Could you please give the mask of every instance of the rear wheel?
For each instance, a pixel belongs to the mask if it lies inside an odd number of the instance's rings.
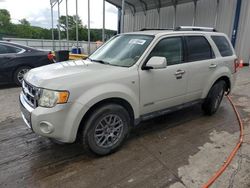
[[[130,117],[126,109],[119,105],[115,104],[107,104],[100,107],[93,112],[88,119],[86,123],[81,136],[83,145],[85,146],[94,153],[100,155],[106,155],[111,153],[117,150],[123,143],[127,136],[129,132]]]
[[[21,66],[23,67],[19,67],[14,73],[14,75],[13,79],[15,83],[19,86],[23,85],[22,84],[23,79],[25,74],[32,68],[27,66]]]
[[[202,105],[202,108],[205,114],[209,115],[213,115],[218,109],[223,98],[225,92],[225,88],[226,84],[225,81],[221,80],[217,82],[212,86],[212,87],[209,92],[207,97]]]

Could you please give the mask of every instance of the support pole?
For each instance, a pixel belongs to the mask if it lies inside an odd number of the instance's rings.
[[[76,42],[77,42],[76,46],[77,50],[77,55],[79,52],[79,43],[78,28],[78,21],[79,23],[78,16],[78,0],[76,0]]]
[[[61,37],[60,24],[60,5],[61,1],[58,1],[58,33],[59,47],[60,51],[61,49]]]
[[[67,48],[69,51],[69,29],[68,26],[69,28],[68,21],[68,0],[66,0],[66,32],[67,44]]]
[[[238,0],[237,3],[235,12],[235,16],[234,21],[232,34],[231,41],[234,48],[236,44],[236,42],[237,36],[239,23],[241,10],[242,0]]]
[[[117,21],[117,34],[120,34],[121,32],[121,8],[118,8]]]
[[[90,0],[88,0],[88,55],[90,55]]]
[[[160,30],[160,21],[161,23],[160,13],[162,4],[161,6],[161,0],[156,0],[158,1],[154,1],[156,2],[156,6],[159,8],[157,8],[158,16],[158,26],[157,26]]]
[[[122,0],[122,9],[121,22],[121,33],[124,33],[124,21],[125,7],[125,0]]]
[[[160,7],[158,10],[158,29],[160,29],[160,20],[161,22],[160,15]]]
[[[54,20],[53,13],[53,6],[51,3],[51,22],[52,26],[51,24],[52,28],[52,34],[51,32],[52,36],[52,45],[53,47],[52,46],[54,52],[55,50],[54,37],[54,22],[53,18]]]
[[[134,13],[133,18],[133,31],[135,31],[136,19],[135,15],[136,16]]]
[[[217,28],[218,16],[219,8],[219,4],[220,0],[217,0],[216,9],[215,20],[214,24],[214,28]]]
[[[174,7],[174,11],[173,24],[173,28],[177,27],[176,26],[176,22],[177,10],[177,6],[175,2]]]
[[[193,19],[192,26],[195,26],[196,22],[196,18],[197,8],[197,0],[194,0],[194,8]]]
[[[102,36],[102,41],[104,44],[105,40],[105,0],[103,0],[103,23]]]

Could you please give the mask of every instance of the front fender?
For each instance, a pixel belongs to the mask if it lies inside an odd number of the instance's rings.
[[[103,100],[111,98],[120,98],[127,101],[131,106],[134,112],[134,117],[137,118],[139,117],[139,90],[137,94],[135,89],[135,91],[134,91],[129,87],[125,85],[114,83],[106,83],[108,84],[103,84],[92,88],[83,93],[77,100],[78,103],[80,103],[89,109],[90,108],[94,105]],[[137,88],[139,87],[134,87]]]

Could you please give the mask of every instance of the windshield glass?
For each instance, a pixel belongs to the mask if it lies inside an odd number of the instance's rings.
[[[108,64],[116,66],[130,67],[130,66],[134,65],[141,56],[148,46],[153,39],[155,37],[147,35],[126,34],[124,35],[119,35],[113,38],[101,47],[88,58],[92,61],[93,61],[101,63]]]

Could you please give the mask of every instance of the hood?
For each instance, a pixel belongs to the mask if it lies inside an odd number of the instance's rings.
[[[112,76],[113,74],[123,70],[124,72],[127,68],[108,65],[88,61],[84,60],[77,60],[75,61],[67,61],[53,64],[36,68],[31,70],[25,75],[24,79],[31,84],[37,87],[45,88],[50,89],[68,89],[72,85],[79,84],[91,80],[93,81],[98,79],[102,79],[102,77]]]

